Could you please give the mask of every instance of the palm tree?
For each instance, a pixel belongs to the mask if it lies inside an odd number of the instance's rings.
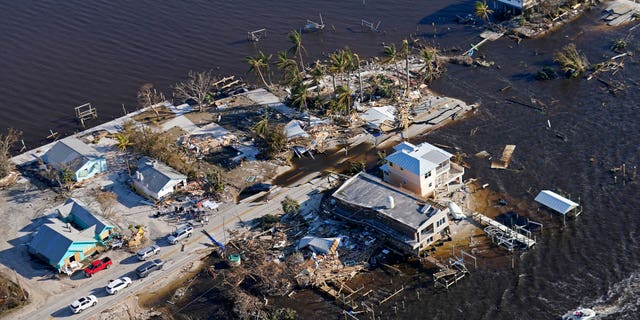
[[[487,5],[486,1],[476,1],[474,4],[474,14],[478,17],[488,22],[491,22],[489,17],[492,13],[493,15],[493,10],[489,9],[488,5]]]
[[[335,78],[335,74],[339,74],[341,78],[341,84],[343,84],[343,78],[345,70],[348,66],[348,62],[345,54],[343,50],[338,50],[331,54],[329,61],[329,71],[333,76],[334,80],[334,93],[336,89]]]
[[[130,167],[128,159],[127,149],[128,147],[133,145],[128,134],[121,133],[117,133],[115,137],[117,141],[117,148],[121,150],[121,151],[125,153],[125,160],[128,171],[128,174],[131,175]]]
[[[432,80],[436,78],[436,70],[437,66],[436,61],[436,48],[427,47],[420,50],[420,57],[424,60],[424,64],[419,71],[423,74],[423,81],[431,82]]]
[[[347,86],[349,86],[350,88],[350,83],[352,71],[356,71],[356,66],[355,66],[353,54],[350,49],[349,47],[345,47],[341,52],[343,56],[343,60],[345,61],[345,70],[347,74]]]
[[[320,86],[321,82],[324,78],[325,72],[325,67],[318,59],[310,73],[311,76],[316,86],[317,94],[318,99],[320,95]]]
[[[266,109],[265,112],[261,120],[256,123],[252,128],[252,130],[255,135],[264,139],[267,135],[269,130],[269,117],[268,112]]]
[[[308,85],[301,81],[293,87],[291,94],[291,98],[292,106],[297,107],[299,111],[307,109],[308,91]]]
[[[405,58],[406,66],[406,89],[405,93],[408,97],[409,93],[410,80],[409,67],[409,54],[410,50],[408,41],[409,40],[405,39],[402,42],[402,44],[400,52],[401,52],[401,57]]]
[[[385,64],[390,64],[390,63],[394,64],[396,71],[396,75],[398,74],[397,59],[398,61],[399,57],[395,44],[392,43],[391,45],[387,46],[384,47],[382,63]]]
[[[350,111],[351,105],[351,99],[353,92],[347,85],[341,85],[337,87],[336,107],[341,113],[345,114],[350,114],[351,110]]]
[[[359,56],[357,53],[353,53],[353,63],[356,68],[357,68],[359,83],[359,90],[361,99],[365,98],[364,97],[363,87],[363,83],[361,75],[361,61]]]
[[[272,55],[266,55],[260,50],[256,57],[247,56],[245,59],[250,66],[249,72],[253,71],[262,81],[264,85],[268,88],[270,88],[266,81],[264,77],[263,72],[269,72],[269,65]]]
[[[572,78],[576,77],[585,70],[588,66],[588,61],[584,55],[579,52],[574,44],[571,43],[562,48],[562,50],[554,54],[554,60],[560,64],[562,69],[568,76]]]
[[[302,52],[306,50],[302,44],[301,37],[302,37],[300,33],[299,32],[294,30],[288,36],[289,40],[292,44],[292,46],[289,50],[294,56],[297,55],[299,56],[300,62],[301,71],[305,70],[304,69],[304,65],[303,61]]]
[[[288,57],[286,51],[279,51],[278,54],[278,60],[276,63],[276,67],[282,71],[283,75],[283,84],[289,85],[289,86],[296,82],[300,80],[301,76],[298,70],[298,66],[296,61]]]

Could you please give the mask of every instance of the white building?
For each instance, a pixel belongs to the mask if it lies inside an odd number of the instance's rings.
[[[134,186],[138,191],[147,196],[156,200],[159,200],[172,193],[178,189],[185,186],[187,177],[167,165],[156,160],[144,157],[138,162],[138,167],[133,179]]]
[[[450,161],[450,159],[453,155],[428,143],[423,143],[417,146],[407,142],[403,142],[394,147],[395,152],[386,157],[386,163],[380,168],[383,172],[383,180],[388,183],[403,188],[423,197],[431,196],[437,188],[444,186],[454,181],[462,183],[462,177],[464,173],[464,167]]]

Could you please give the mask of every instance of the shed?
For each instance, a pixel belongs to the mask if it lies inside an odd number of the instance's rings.
[[[165,164],[154,159],[143,157],[138,163],[138,169],[133,179],[133,183],[137,190],[138,190],[145,195],[157,200],[159,200],[172,193],[177,189],[186,185],[187,176],[179,172]]]
[[[535,201],[555,211],[564,215],[580,205],[552,191],[548,190],[543,190],[536,196]]]

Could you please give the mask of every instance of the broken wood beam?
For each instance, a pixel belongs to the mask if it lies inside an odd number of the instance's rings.
[[[390,295],[384,299],[379,302],[379,305],[383,305],[382,304],[398,294],[404,290],[404,286],[403,286],[395,292]]]

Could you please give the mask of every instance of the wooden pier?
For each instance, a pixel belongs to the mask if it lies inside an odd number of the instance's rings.
[[[526,246],[526,248],[530,248],[535,245],[536,241],[506,226],[501,223],[478,212],[474,212],[472,215],[472,219],[483,225],[487,226],[491,226],[497,229],[509,237],[522,244]]]
[[[451,285],[455,284],[466,276],[469,272],[464,263],[462,259],[455,259],[449,258],[448,265],[441,262],[431,256],[427,256],[426,259],[429,262],[435,265],[439,268],[439,271],[433,274],[434,287],[442,287],[448,289]]]
[[[98,118],[97,117],[97,109],[93,108],[90,103],[86,103],[86,104],[81,105],[74,108],[75,110],[76,117],[81,123],[84,129],[86,127],[85,124],[85,120],[94,119]]]

